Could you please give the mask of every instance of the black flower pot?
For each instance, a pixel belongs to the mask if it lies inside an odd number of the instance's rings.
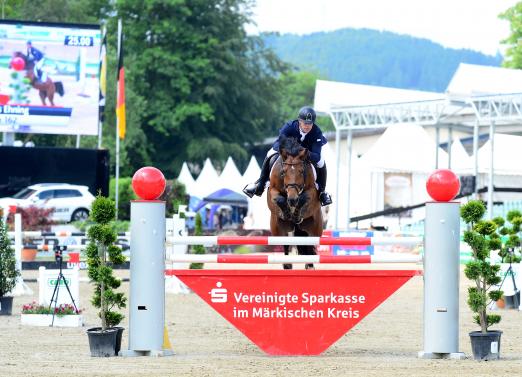
[[[87,330],[89,341],[91,356],[96,357],[108,357],[115,356],[116,352],[116,348],[118,331],[116,328],[109,328],[103,332],[100,327],[96,327]]]
[[[11,315],[12,313],[12,307],[13,297],[0,297],[0,315]]]
[[[518,292],[514,295],[508,296],[504,296],[505,306],[506,309],[518,309],[520,305],[520,291],[516,291]]]
[[[469,332],[471,343],[473,356],[475,360],[495,360],[499,359],[500,355],[500,343],[502,331],[489,331],[486,333],[482,333],[481,331]]]
[[[117,357],[120,351],[121,347],[121,345],[122,337],[124,329],[123,327],[115,327],[113,328],[117,330],[116,346],[115,347],[115,354]]]

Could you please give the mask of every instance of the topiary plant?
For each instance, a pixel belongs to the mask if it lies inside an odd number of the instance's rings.
[[[125,257],[122,253],[121,248],[114,245],[117,237],[117,233],[112,226],[115,216],[115,203],[111,200],[105,197],[98,195],[92,204],[90,217],[94,224],[89,228],[88,233],[89,243],[86,250],[88,267],[88,275],[95,286],[94,293],[91,302],[95,307],[100,309],[99,315],[102,325],[102,331],[119,324],[124,317],[122,314],[113,310],[115,308],[121,309],[126,307],[126,299],[123,293],[113,291],[121,286],[121,280],[113,276],[113,270],[107,263],[107,259],[114,265],[125,263]]]
[[[468,244],[472,251],[472,259],[466,264],[464,272],[466,277],[474,282],[474,286],[468,288],[468,304],[471,310],[475,313],[474,320],[481,328],[481,333],[487,333],[489,327],[500,322],[502,316],[494,314],[487,314],[487,307],[490,300],[498,301],[504,292],[492,288],[501,282],[501,278],[499,274],[500,265],[491,265],[489,261],[490,251],[501,249],[502,243],[499,235],[496,231],[500,222],[498,218],[495,221],[482,219],[486,211],[483,201],[473,200],[461,207],[461,217],[468,226],[464,233],[464,242]]]
[[[194,236],[199,236],[203,235],[202,219],[200,213],[196,213],[195,220],[195,225]],[[195,245],[192,249],[193,253],[196,254],[205,254],[205,249],[203,245]],[[190,269],[203,269],[204,264],[202,263],[191,263],[190,265]]]
[[[520,244],[520,238],[517,234],[521,231],[522,219],[522,213],[518,210],[512,210],[507,213],[507,223],[501,216],[492,220],[498,225],[498,234],[508,239],[502,242],[502,246],[498,254],[502,263],[521,263],[521,257],[519,248]]]
[[[7,229],[2,217],[0,215],[0,297],[3,297],[10,293],[16,286],[16,280],[20,273],[16,268],[16,261],[14,251],[12,247],[7,233]]]

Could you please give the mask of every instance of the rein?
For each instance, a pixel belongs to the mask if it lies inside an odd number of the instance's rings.
[[[298,191],[298,195],[301,195],[304,190],[306,184],[307,172],[307,167],[308,161],[303,161],[294,163],[290,163],[284,162],[282,158],[281,159],[281,164],[280,175],[282,179],[284,179],[285,173],[284,169],[284,165],[294,166],[297,165],[303,165],[303,184],[299,185],[296,183],[285,184],[284,187],[285,191],[292,187],[296,189]]]

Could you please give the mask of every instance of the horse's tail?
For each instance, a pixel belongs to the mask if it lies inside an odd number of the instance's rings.
[[[55,82],[54,85],[55,85],[55,89],[58,94],[63,97],[64,93],[64,88],[62,82]]]

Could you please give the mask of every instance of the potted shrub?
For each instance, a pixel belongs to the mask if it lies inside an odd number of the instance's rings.
[[[123,318],[122,314],[114,310],[124,308],[126,304],[126,299],[123,293],[114,291],[121,285],[121,280],[115,277],[109,262],[115,265],[125,263],[125,258],[120,248],[114,245],[118,235],[112,226],[115,215],[115,203],[111,200],[102,196],[98,195],[92,205],[90,217],[94,224],[88,230],[89,243],[86,250],[89,277],[94,286],[94,292],[91,302],[95,307],[100,309],[98,315],[101,321],[101,326],[93,328],[87,330],[91,352],[91,356],[106,357],[117,355],[121,346],[121,339],[123,328],[117,326]]]
[[[472,347],[473,355],[476,360],[490,360],[499,358],[501,331],[495,330],[489,330],[489,327],[500,322],[501,316],[487,313],[488,305],[491,300],[496,301],[502,296],[502,291],[493,288],[501,282],[499,274],[500,266],[489,263],[490,251],[501,249],[502,245],[500,237],[496,231],[498,226],[499,218],[496,222],[482,219],[486,209],[481,201],[473,200],[461,207],[461,217],[468,226],[464,233],[464,242],[470,246],[472,253],[471,260],[466,264],[464,272],[467,278],[471,280],[474,284],[468,288],[468,304],[471,310],[475,313],[474,322],[480,325],[480,331],[469,332]]]
[[[4,223],[3,219],[0,215],[0,315],[11,315],[12,311],[12,305],[13,297],[9,295],[16,285],[16,280],[20,273],[16,268],[16,260],[14,250],[11,246],[7,231],[7,227]]]
[[[202,219],[200,214],[196,212],[195,221],[195,227],[194,236],[199,236],[203,235]],[[202,245],[194,245],[192,248],[192,253],[195,254],[205,254],[206,252],[205,247]],[[192,269],[203,269],[204,265],[203,263],[195,263],[195,262],[190,264],[189,268]]]
[[[493,219],[499,227],[497,232],[501,236],[502,246],[498,253],[500,259],[501,267],[500,272],[502,280],[501,288],[503,288],[503,300],[505,304],[505,308],[513,308],[518,309],[520,305],[520,287],[516,284],[520,270],[521,255],[520,254],[520,239],[518,235],[521,229],[522,221],[522,213],[517,210],[511,210],[506,215],[507,222],[502,218]]]

